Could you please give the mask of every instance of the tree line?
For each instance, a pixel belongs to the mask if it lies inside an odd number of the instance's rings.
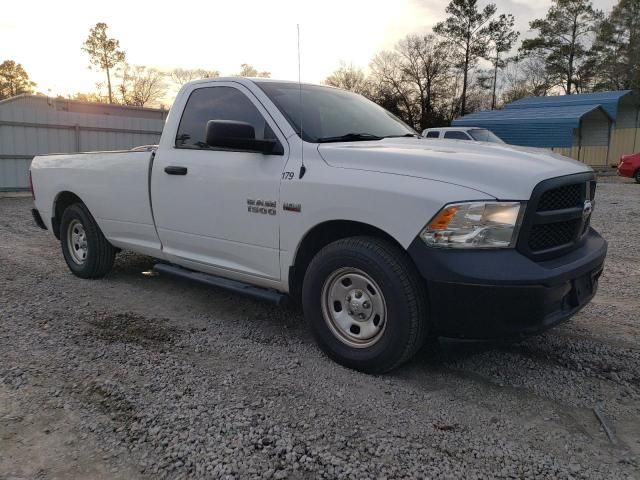
[[[456,117],[481,109],[493,109],[523,97],[563,93],[568,94],[607,90],[630,89],[640,90],[640,0],[619,0],[608,15],[594,8],[591,0],[553,0],[545,16],[530,22],[530,34],[518,44],[520,33],[515,30],[515,18],[511,13],[500,13],[492,2],[481,7],[477,0],[451,0],[446,8],[446,18],[425,35],[410,34],[398,42],[393,49],[379,52],[371,59],[367,72],[353,65],[341,64],[323,83],[363,94],[401,118],[416,129],[445,125]],[[203,69],[176,69],[167,72],[141,65],[130,65],[119,41],[109,36],[106,23],[98,23],[91,30],[81,49],[88,55],[91,67],[103,71],[105,81],[98,84],[95,91],[70,95],[73,99],[141,106],[156,105],[170,96],[170,92],[190,80],[220,76],[220,71]],[[19,94],[33,92],[35,85],[20,64],[10,60],[0,63],[0,99]],[[260,71],[248,64],[242,64],[236,75],[270,77],[269,71]]]
[[[531,34],[517,45],[520,33],[514,30],[515,19],[512,14],[498,12],[495,4],[490,3],[481,8],[477,0],[451,0],[446,9],[447,17],[425,35],[410,34],[398,42],[393,49],[379,52],[370,60],[368,72],[352,65],[342,64],[323,83],[361,93],[387,109],[418,130],[447,124],[456,117],[482,109],[494,109],[523,97],[625,89],[640,90],[640,0],[620,0],[607,15],[594,8],[591,0],[554,0],[546,15],[529,23]]]

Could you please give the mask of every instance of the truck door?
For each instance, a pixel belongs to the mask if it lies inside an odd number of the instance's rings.
[[[170,145],[161,145],[154,163],[151,184],[151,194],[155,221],[165,256],[176,263],[233,278],[242,279],[247,275],[270,280],[280,280],[279,251],[279,189],[281,177],[288,153],[288,144],[267,112],[246,87],[232,82],[218,82],[213,86],[196,87],[188,96],[175,136]],[[208,120],[229,120],[247,122],[254,127],[257,139],[277,139],[285,154],[266,154],[239,150],[210,148],[205,142],[205,131]]]

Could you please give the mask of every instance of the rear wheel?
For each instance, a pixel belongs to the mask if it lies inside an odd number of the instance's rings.
[[[635,174],[634,178],[635,178],[636,183],[639,183],[640,185],[640,169],[638,169]]]
[[[410,358],[423,344],[427,332],[425,291],[417,271],[404,252],[389,242],[371,237],[354,237],[336,241],[323,248],[314,258],[308,268],[304,279],[302,300],[304,311],[313,333],[321,348],[332,358],[342,365],[369,373],[381,373],[391,370]]]
[[[62,251],[67,264],[72,273],[82,278],[100,278],[107,274],[113,266],[116,250],[106,239],[84,204],[77,203],[70,206],[64,211],[60,225],[60,236]]]

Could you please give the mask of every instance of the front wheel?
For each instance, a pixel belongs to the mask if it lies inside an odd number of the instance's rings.
[[[70,270],[77,276],[83,278],[100,278],[107,274],[113,266],[116,250],[106,239],[85,205],[77,203],[68,207],[63,213],[60,225],[60,238],[63,255]]]
[[[635,174],[634,178],[635,178],[636,183],[639,183],[640,185],[640,169],[638,169]]]
[[[313,333],[321,348],[332,358],[342,365],[369,373],[383,373],[398,366],[410,358],[422,345],[427,334],[426,301],[424,287],[414,266],[403,251],[391,243],[377,238],[367,237],[354,237],[336,241],[323,248],[313,259],[305,275],[302,295],[304,311]]]

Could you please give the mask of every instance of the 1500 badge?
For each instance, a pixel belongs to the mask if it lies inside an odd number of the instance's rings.
[[[271,215],[275,216],[277,213],[277,202],[273,201],[256,199],[247,199],[247,205],[249,213],[255,213],[267,215]]]

